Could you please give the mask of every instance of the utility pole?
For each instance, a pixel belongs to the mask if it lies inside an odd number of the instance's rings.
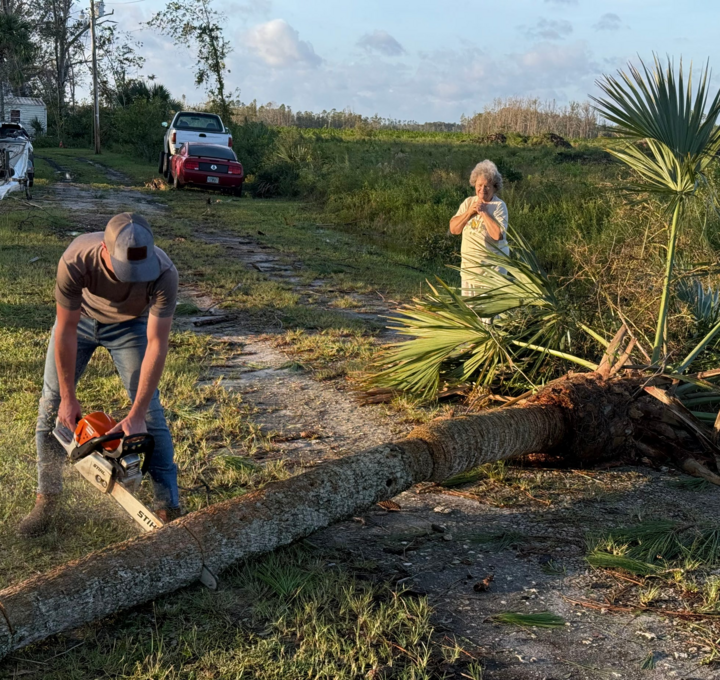
[[[96,53],[96,19],[95,0],[90,0],[90,21],[91,43],[93,83],[94,111],[94,139],[95,155],[101,154],[100,130],[99,102],[98,83],[97,56]]]

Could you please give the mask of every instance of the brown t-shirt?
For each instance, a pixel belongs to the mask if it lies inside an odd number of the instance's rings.
[[[95,232],[78,236],[65,251],[59,262],[56,282],[55,297],[59,305],[70,310],[82,309],[81,314],[102,323],[118,323],[150,314],[160,317],[172,317],[175,309],[178,285],[178,272],[167,254],[156,246],[155,251],[160,264],[160,275],[156,280],[149,282],[127,283],[120,282],[107,268],[101,257],[101,246],[104,236],[104,232]]]

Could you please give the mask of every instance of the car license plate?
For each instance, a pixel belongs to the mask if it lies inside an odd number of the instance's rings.
[[[217,177],[212,176],[208,176],[206,181],[209,183],[215,183],[215,184],[219,183],[219,178]]]

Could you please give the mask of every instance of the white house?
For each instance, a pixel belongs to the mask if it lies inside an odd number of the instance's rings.
[[[30,97],[22,97],[6,96],[4,100],[5,118],[5,122],[13,122],[20,123],[28,132],[33,137],[35,133],[32,123],[34,119],[38,120],[42,126],[43,131],[47,131],[47,110],[46,106],[41,99]]]

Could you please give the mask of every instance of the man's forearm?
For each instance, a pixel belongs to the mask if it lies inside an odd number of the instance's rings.
[[[137,392],[130,411],[130,416],[140,416],[145,417],[150,403],[161,378],[168,350],[168,343],[158,339],[154,339],[149,341],[141,367]]]
[[[61,329],[56,332],[55,343],[55,360],[57,369],[61,399],[73,399],[76,397],[75,386],[75,376],[77,353],[77,327]]]

